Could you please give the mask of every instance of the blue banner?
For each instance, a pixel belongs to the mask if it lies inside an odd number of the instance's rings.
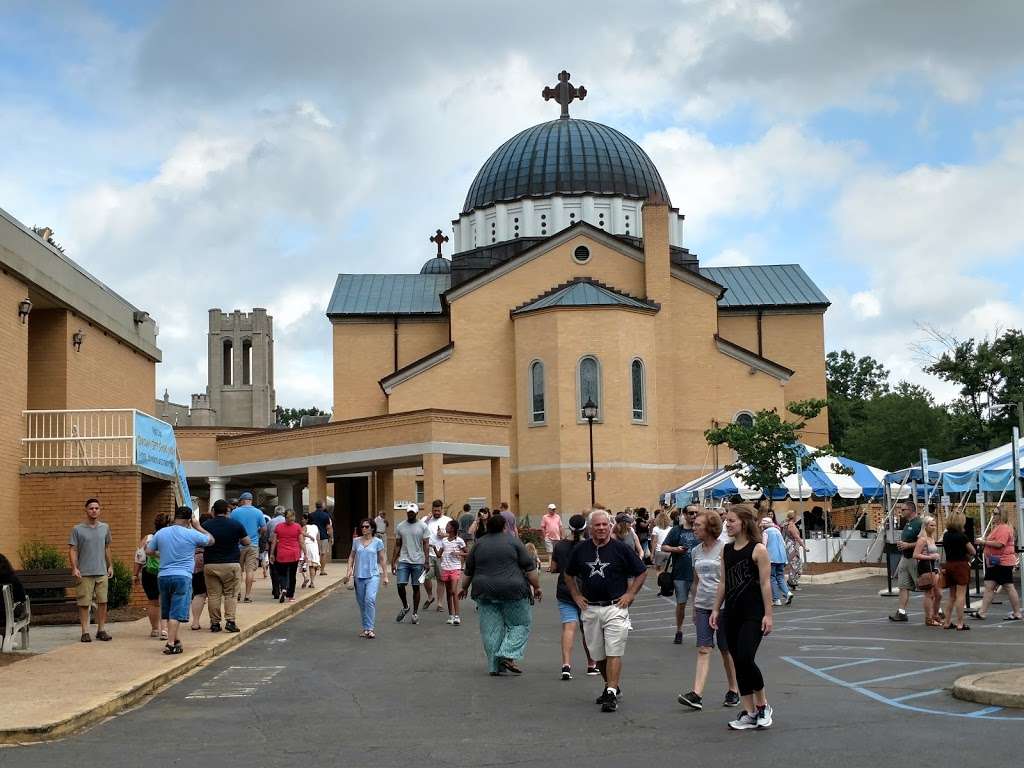
[[[171,477],[175,478],[177,495],[179,504],[192,507],[192,503],[183,464],[178,458],[173,426],[139,411],[135,411],[134,422],[136,448],[135,465]]]

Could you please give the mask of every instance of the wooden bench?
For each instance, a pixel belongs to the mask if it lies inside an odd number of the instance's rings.
[[[14,637],[20,633],[20,649],[26,651],[29,647],[29,627],[31,619],[31,601],[26,596],[25,607],[25,615],[16,619],[14,613],[15,604],[11,584],[4,584],[0,593],[0,600],[4,622],[0,630],[0,652],[13,651]]]
[[[70,569],[41,569],[15,572],[26,591],[31,597],[33,611],[38,615],[60,613],[77,608],[75,598],[67,596],[66,590],[75,587],[77,583]]]

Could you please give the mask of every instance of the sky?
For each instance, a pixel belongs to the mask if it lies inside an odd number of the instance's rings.
[[[826,316],[826,347],[876,357],[899,378],[926,385],[943,401],[955,393],[922,371],[921,344],[929,344],[930,329],[968,339],[1024,326],[1024,183],[1024,2],[992,0],[977,5],[941,0],[740,0],[569,4],[526,0],[511,4],[416,0],[385,4],[328,0],[64,2],[0,0],[0,206],[29,226],[50,226],[69,256],[158,320],[164,361],[158,368],[158,389],[179,403],[205,388],[207,310],[264,307],[274,316],[277,401],[285,407],[332,407],[330,325],[323,313],[338,272],[415,272],[435,251],[427,237],[457,216],[475,172],[500,143],[531,125],[557,117],[558,106],[539,97],[563,67],[589,91],[572,115],[612,125],[638,141],[653,158],[685,220],[684,243],[706,265],[800,263],[833,302]]]

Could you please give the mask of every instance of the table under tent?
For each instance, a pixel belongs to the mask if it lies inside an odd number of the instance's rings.
[[[818,499],[831,500],[836,498],[880,501],[886,496],[885,483],[886,471],[842,456],[821,456],[805,460],[799,470],[785,478],[781,487],[772,491],[773,501]],[[740,469],[720,469],[689,482],[663,495],[664,502],[678,506],[694,503],[707,507],[719,507],[724,501],[736,496],[746,501],[755,501],[766,496],[761,489],[747,484],[739,475]],[[808,536],[801,511],[801,525],[808,550],[805,557],[807,562],[828,562],[841,559],[846,562],[864,562],[872,553],[876,539],[862,538],[857,530],[843,531],[840,536],[829,536],[828,508],[824,508],[825,522],[825,536],[818,538]],[[813,447],[800,444],[800,457],[807,457],[815,451]],[[843,466],[848,474],[835,471],[834,465]],[[876,556],[881,560],[881,547]]]

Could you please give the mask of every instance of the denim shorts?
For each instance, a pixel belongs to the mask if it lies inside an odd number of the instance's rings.
[[[190,607],[192,598],[192,577],[188,576],[171,575],[171,576],[158,576],[161,618],[165,620],[172,620],[182,622],[189,620]]]
[[[397,569],[397,584],[411,584],[415,586],[419,586],[419,578],[424,570],[424,565],[399,561]]]
[[[572,602],[566,602],[562,600],[557,600],[560,618],[562,624],[573,623],[577,623],[580,619],[580,612],[578,606]]]
[[[674,580],[675,592],[675,599],[677,604],[686,604],[688,600],[689,594],[693,584],[693,580]]]
[[[717,634],[717,645],[720,651],[727,652],[728,648],[726,636],[721,624],[724,614],[719,613],[719,627],[717,631],[711,628],[710,623],[711,610],[694,607],[693,617],[696,634],[696,647],[715,647]]]

